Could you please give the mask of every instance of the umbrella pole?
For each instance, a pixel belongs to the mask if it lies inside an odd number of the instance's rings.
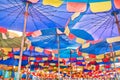
[[[107,65],[105,63],[104,65],[104,71],[107,71],[105,66]],[[106,76],[104,76],[104,79],[106,80]],[[105,59],[105,55],[104,53],[104,57]],[[105,73],[104,72],[104,74],[105,74]]]
[[[29,66],[28,64],[28,72],[30,69],[30,75],[31,73],[31,61],[30,63],[31,53],[32,53],[30,49],[30,57],[28,59],[29,64],[28,62]],[[26,80],[27,80],[31,77],[30,76],[27,72],[27,75]]]
[[[112,53],[113,63],[115,71],[116,69],[115,60],[114,56],[115,58],[115,53],[113,52],[113,48],[112,44],[110,44],[110,48]],[[116,78],[118,80],[117,75]],[[116,73],[115,74],[116,76]]]
[[[70,80],[72,79],[72,68],[71,57],[71,49],[70,51]]]
[[[59,52],[60,47],[60,43],[59,34],[57,34],[57,38],[58,48],[58,80],[60,80],[60,50]]]
[[[24,25],[22,38],[21,44],[20,55],[18,68],[18,73],[17,80],[21,79],[20,78],[21,65],[22,61],[22,56],[24,45],[25,39],[25,35],[27,22],[28,13],[28,9],[29,3],[27,2],[26,4],[24,17]]]
[[[114,16],[116,20],[116,23],[118,30],[120,36],[120,26],[117,14],[118,13],[114,12]]]

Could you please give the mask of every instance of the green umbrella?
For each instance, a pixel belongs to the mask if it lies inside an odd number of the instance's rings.
[[[2,57],[6,56],[2,50],[0,50],[0,61]]]
[[[0,48],[20,48],[21,44],[22,37],[19,37],[9,38],[9,32],[5,33],[0,33]],[[8,38],[4,39],[2,34],[3,34]]]

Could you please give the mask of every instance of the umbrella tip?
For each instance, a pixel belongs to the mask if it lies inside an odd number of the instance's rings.
[[[36,3],[40,0],[21,0],[24,2],[32,3]]]
[[[26,0],[32,3],[36,3],[40,0]]]

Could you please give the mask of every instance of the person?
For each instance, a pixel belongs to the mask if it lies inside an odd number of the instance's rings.
[[[13,70],[12,69],[11,75],[11,79],[9,80],[14,80],[15,74]]]
[[[20,80],[26,80],[26,76],[27,78],[26,74],[22,74],[22,79]]]
[[[3,80],[3,71],[4,70],[0,69],[0,80]]]
[[[5,70],[4,76],[4,80],[9,80],[11,75],[10,72],[11,71]]]
[[[28,80],[32,80],[32,76],[33,77],[30,73]]]

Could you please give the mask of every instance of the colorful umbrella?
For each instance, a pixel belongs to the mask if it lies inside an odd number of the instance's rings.
[[[36,31],[32,33],[27,37],[30,42],[31,42],[33,46],[35,46],[47,49],[58,49],[58,44],[60,44],[60,49],[69,49],[67,48],[71,49],[75,48],[76,50],[76,46],[77,47],[82,44],[75,43],[77,42],[71,40],[70,37],[71,39],[70,35],[69,37],[65,34],[65,30],[67,29],[61,28],[57,28],[59,29],[54,28],[52,29],[47,29],[39,31],[41,32],[41,34],[36,36],[33,34],[39,34],[38,31]],[[86,40],[88,38],[92,40],[93,40],[92,36],[90,35],[86,32],[82,30],[78,30],[74,29],[71,31],[76,34],[78,33],[78,36],[81,37]],[[59,37],[59,42],[58,40]]]
[[[29,32],[35,31],[39,29],[53,28],[60,27],[65,27],[65,25],[68,20],[72,14],[73,13],[67,12],[66,8],[66,4],[64,3],[56,7],[55,6],[45,5],[45,3],[44,2],[49,0],[11,0],[13,1],[3,0],[5,1],[0,1],[0,6],[1,4],[0,11],[0,26],[3,27],[4,27],[11,30],[23,31],[24,19],[24,18],[26,15],[28,19],[27,22],[27,26],[26,31]],[[56,4],[59,3],[59,2],[60,1],[56,0]],[[28,7],[28,9],[26,13],[26,8],[24,7]],[[55,1],[52,2],[55,3]],[[37,2],[32,2],[35,1]],[[49,2],[50,4],[50,1]]]
[[[110,44],[106,41],[101,41],[101,42],[94,44],[90,44],[90,46],[86,48],[79,48],[80,51],[83,52],[91,54],[100,55],[98,54],[103,54],[109,52],[111,52],[112,51],[110,47]],[[120,42],[116,42],[112,43],[113,52],[114,51],[120,50]]]
[[[86,52],[90,54],[93,53],[91,54],[96,54],[96,55],[100,54],[104,54],[108,52],[110,52],[112,56],[114,65],[115,70],[116,69],[115,62],[115,58],[114,60],[115,55],[115,51],[120,50],[120,42],[115,42],[110,44],[106,42],[108,41],[103,41],[95,44],[93,44],[87,48],[81,49],[82,48],[78,49],[83,52]]]
[[[22,38],[21,37],[15,38],[10,39],[12,38],[5,39],[2,39],[0,36],[0,47],[3,48],[20,48],[21,44],[21,40]]]
[[[84,30],[91,34],[95,40],[102,39],[102,40],[107,38],[112,37],[119,36],[120,34],[120,21],[119,23],[120,15],[120,10],[119,10],[120,8],[117,6],[120,6],[116,4],[116,0],[112,1],[114,0],[109,1],[109,0],[105,2],[101,2],[89,3],[87,10],[84,12],[80,13],[80,15],[75,18],[74,19],[74,20],[71,19],[70,23],[68,25],[71,30],[73,29],[77,29]],[[103,3],[105,4],[106,2],[106,6],[101,7],[103,6],[99,5],[101,4]]]
[[[9,58],[5,60],[1,60],[0,63],[1,64],[9,66],[18,66],[19,59]],[[23,60],[22,62],[22,66],[26,66],[28,64],[28,60]]]
[[[50,54],[46,54],[43,52],[37,52],[33,50],[34,51],[26,50],[24,52],[23,50],[23,55],[29,57],[47,57],[52,55]],[[20,55],[20,51],[15,51],[17,52],[13,52],[14,55]]]
[[[58,64],[59,70],[58,68],[59,71],[59,75],[60,73],[60,68],[59,64],[60,66],[59,60],[60,56],[59,51],[61,49],[73,49],[74,47],[74,49],[78,47],[80,45],[76,43],[77,42],[72,41],[63,33],[64,31],[64,29],[55,29],[54,31],[54,29],[51,31],[52,32],[47,35],[43,35],[35,37],[30,36],[28,37],[27,37],[30,41],[33,47],[34,46],[41,47],[47,49],[57,49],[58,51]]]
[[[47,0],[11,0],[13,1],[3,0],[5,1],[0,1],[0,6],[1,4],[0,11],[0,26],[5,27],[5,28],[19,31],[23,31],[23,35],[21,45],[21,50],[19,66],[19,68],[21,64],[21,60],[23,48],[24,42],[25,32],[28,31],[34,31],[40,29],[50,28],[57,27],[65,27],[65,25],[68,19],[71,15],[71,13],[70,13],[65,10],[66,8],[65,9],[65,4],[62,4],[62,2],[57,0],[52,3],[56,3],[59,5],[53,5],[57,7],[49,6],[49,2],[51,6],[52,2]],[[20,67],[18,71],[20,74]],[[18,77],[19,79],[19,74]]]
[[[72,50],[68,49],[63,50],[65,49],[61,50],[60,51],[60,58],[64,58],[62,59],[67,58],[78,58],[80,56],[76,53],[78,52],[72,52],[70,51]],[[55,57],[58,57],[58,54],[55,54]]]
[[[22,37],[14,32],[8,31],[7,29],[3,28],[0,27],[0,47],[3,48],[20,48],[21,44]]]
[[[58,49],[58,45],[59,43],[60,45],[60,49],[63,49],[71,47],[71,48],[74,47],[78,47],[78,43],[77,45],[76,43],[71,41],[64,35],[59,35],[60,42],[58,43],[57,40],[57,35],[49,35],[45,36],[40,36],[35,38],[31,37],[28,37],[28,38],[31,42],[33,46],[40,47],[47,49]],[[52,45],[52,46],[51,47],[51,45]]]
[[[54,49],[52,50],[57,49],[58,51],[58,56],[57,54],[58,58],[58,66],[59,64],[59,58],[62,58],[60,57],[61,53],[60,51],[66,50],[64,49],[69,49],[68,51],[70,51],[70,49],[74,49],[75,49],[79,46],[81,45],[77,43],[76,42],[69,39],[68,36],[66,36],[64,32],[65,32],[65,29],[61,28],[56,29],[54,28],[52,29],[41,30],[41,31],[43,35],[39,35],[35,37],[31,34],[32,35],[27,37],[30,41],[33,47],[34,46],[40,47],[46,49],[51,49],[49,50]],[[88,37],[92,39],[93,40],[92,36],[85,32],[86,31],[80,30],[79,31],[82,33],[78,36],[82,36],[82,39],[87,39]],[[74,33],[78,32],[78,30],[73,30],[71,31]],[[64,55],[69,56],[66,52]],[[61,50],[62,48],[63,50]],[[85,34],[82,34],[83,33]]]

